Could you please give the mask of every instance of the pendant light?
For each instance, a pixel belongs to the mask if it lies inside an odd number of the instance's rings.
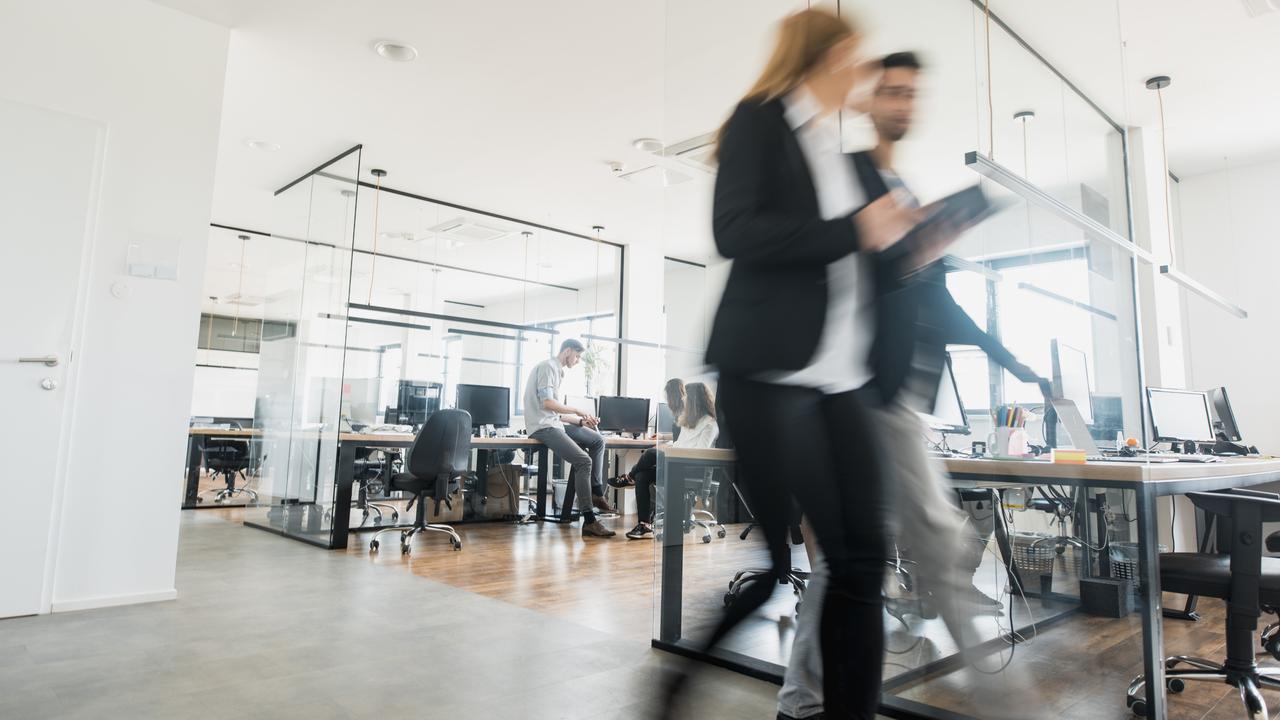
[[[379,224],[380,190],[382,180],[387,174],[386,170],[378,168],[372,168],[369,173],[375,178],[375,193],[371,264],[370,277],[367,301],[367,305],[372,305],[372,295],[375,281],[376,265],[378,254]]]
[[[1161,133],[1161,145],[1165,219],[1169,257],[1169,263],[1159,267],[1161,275],[1218,306],[1229,313],[1244,320],[1249,314],[1241,307],[1178,270],[1173,239],[1172,216],[1170,205],[1170,193],[1166,135],[1166,127],[1163,100],[1163,90],[1171,85],[1171,77],[1163,75],[1152,77],[1145,81],[1145,87],[1156,92],[1158,102]]]
[[[239,267],[239,277],[237,291],[237,299],[232,331],[231,333],[232,337],[237,336],[240,313],[240,309],[244,301],[243,288],[247,243],[250,238],[248,234],[242,234],[237,237],[241,242],[241,249]]]

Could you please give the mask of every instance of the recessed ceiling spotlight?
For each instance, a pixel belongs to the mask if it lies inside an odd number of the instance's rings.
[[[375,43],[374,48],[375,52],[380,56],[386,59],[399,62],[407,62],[415,60],[418,55],[418,51],[412,46],[384,40]]]
[[[655,154],[661,152],[664,148],[663,142],[655,138],[639,138],[632,141],[632,146],[641,151]]]
[[[281,146],[279,144],[259,139],[251,139],[244,142],[249,148],[265,152],[274,152],[279,150]]]

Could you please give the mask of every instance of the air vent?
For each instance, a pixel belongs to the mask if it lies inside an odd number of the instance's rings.
[[[618,177],[641,186],[650,187],[664,187],[678,184],[689,181],[691,179],[688,175],[657,165],[652,165],[641,169],[619,174]]]
[[[218,298],[218,302],[225,304],[231,304],[249,307],[262,305],[265,301],[265,298],[261,296],[243,295],[240,293],[235,293]]]
[[[447,238],[459,244],[468,243],[472,244],[492,241],[510,234],[510,230],[493,224],[486,224],[463,218],[458,218],[438,225],[428,229],[430,233]]]
[[[1256,17],[1280,10],[1280,0],[1242,0],[1247,12],[1250,17]]]
[[[665,147],[662,152],[663,156],[674,158],[688,166],[713,175],[718,167],[714,157],[715,153],[715,133],[706,133]]]

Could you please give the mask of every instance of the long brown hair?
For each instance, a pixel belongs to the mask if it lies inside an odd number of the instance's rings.
[[[829,11],[809,8],[788,16],[780,24],[774,49],[762,72],[743,99],[764,102],[779,98],[799,86],[806,76],[833,47],[846,39],[857,35],[857,30],[851,22]],[[723,137],[726,128],[723,124],[717,134],[717,146]]]
[[[703,383],[691,383],[685,386],[686,400],[684,411],[680,418],[679,423],[683,428],[694,428],[702,418],[708,416],[715,418],[716,414],[714,399],[707,385]]]
[[[685,397],[686,389],[683,381],[679,378],[672,378],[665,383],[664,391],[667,402],[668,408],[674,417],[680,417],[684,410],[685,406]]]

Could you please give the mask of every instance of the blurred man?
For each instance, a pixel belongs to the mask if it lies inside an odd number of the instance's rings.
[[[595,429],[599,420],[589,412],[568,406],[559,401],[561,383],[565,371],[577,365],[586,348],[576,339],[565,339],[556,356],[537,364],[531,372],[526,385],[524,401],[527,436],[540,442],[572,466],[575,480],[575,495],[583,520],[582,537],[612,537],[617,534],[598,521],[595,510],[611,514],[615,511],[604,497],[603,470],[605,451],[604,439]]]
[[[925,616],[941,615],[959,646],[972,647],[978,640],[971,619],[977,609],[999,609],[1001,603],[978,590],[972,581],[994,527],[994,509],[967,502],[966,513],[960,512],[946,476],[928,456],[922,440],[926,429],[916,412],[932,410],[943,371],[946,344],[976,345],[1023,382],[1043,382],[995,339],[977,327],[946,290],[944,269],[939,261],[901,281],[899,268],[887,260],[877,267],[876,332],[871,361],[877,379],[863,389],[875,411],[878,438],[889,486],[895,490],[891,523],[900,549],[916,548],[914,578]],[[894,147],[910,130],[921,64],[913,52],[901,52],[883,58],[883,72],[867,108],[878,138],[874,149],[851,157],[868,202],[893,191],[904,204],[919,205],[893,169]],[[806,592],[784,685],[779,694],[778,720],[823,717],[821,657],[813,621],[821,616],[820,593]],[[824,564],[816,554],[809,590],[825,585]]]

